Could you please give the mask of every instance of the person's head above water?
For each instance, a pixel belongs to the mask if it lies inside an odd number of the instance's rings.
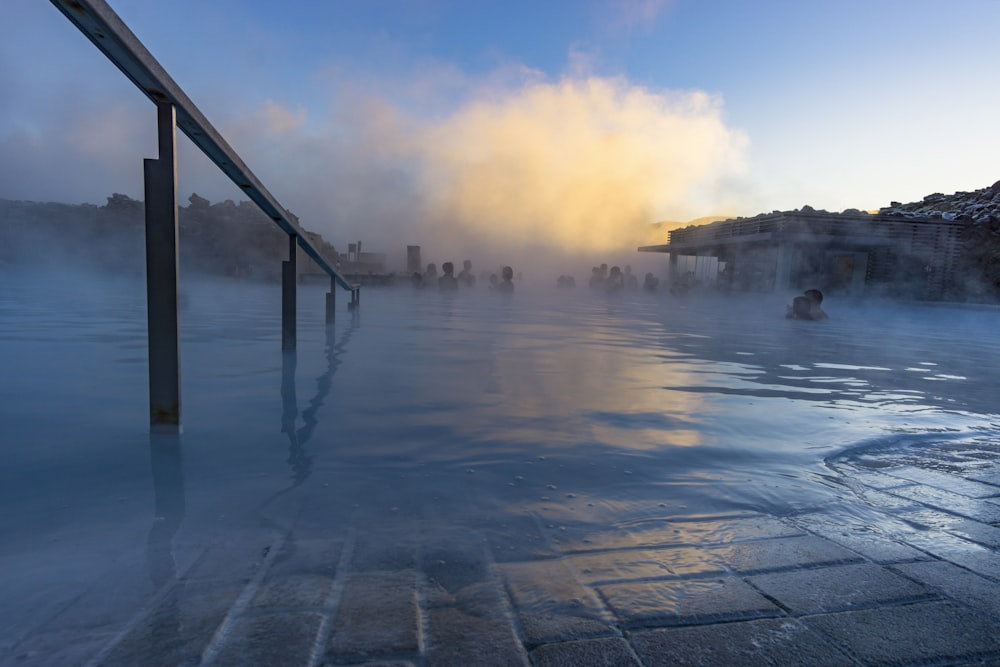
[[[821,291],[817,289],[808,289],[802,295],[795,297],[787,310],[786,316],[791,319],[814,320],[822,320],[828,317],[821,307],[822,302],[824,297]]]
[[[453,274],[454,270],[454,266],[452,262],[445,262],[442,266],[443,273],[449,276]]]
[[[513,271],[512,267],[508,266],[504,266],[502,270],[502,276],[503,280],[507,281],[511,281],[513,278]]]

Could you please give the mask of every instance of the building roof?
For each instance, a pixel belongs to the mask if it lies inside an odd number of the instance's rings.
[[[833,213],[806,208],[802,210],[764,214],[749,218],[737,218],[681,228],[668,232],[668,244],[642,246],[637,250],[647,252],[678,252],[690,254],[734,245],[791,243],[800,244],[821,244],[844,247],[866,247],[895,245],[905,239],[917,245],[937,246],[941,240],[956,238],[965,223],[936,217],[909,217],[881,214],[872,215],[857,211]]]

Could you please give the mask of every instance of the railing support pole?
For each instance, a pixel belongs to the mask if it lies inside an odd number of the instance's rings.
[[[152,433],[181,434],[180,353],[178,302],[179,284],[176,146],[176,118],[174,105],[162,102],[157,104],[158,159],[144,159],[146,263],[149,382],[150,425]]]
[[[297,315],[296,310],[297,296],[296,292],[297,284],[296,258],[297,254],[297,241],[295,235],[289,233],[289,259],[282,264],[282,350],[292,350],[296,348],[296,323]]]
[[[330,290],[326,295],[326,308],[325,312],[326,316],[326,323],[331,325],[335,320],[336,292],[337,285],[335,277],[330,276]]]

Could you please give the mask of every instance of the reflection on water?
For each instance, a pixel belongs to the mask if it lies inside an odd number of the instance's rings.
[[[723,543],[733,535],[774,530],[744,516],[816,508],[849,491],[825,468],[824,459],[858,446],[890,448],[1000,431],[993,395],[1000,369],[986,363],[1000,312],[936,308],[882,309],[867,305],[830,304],[831,321],[819,323],[784,320],[782,299],[686,301],[642,293],[612,301],[584,290],[550,293],[521,288],[508,300],[483,291],[372,290],[354,315],[342,310],[332,328],[323,322],[323,290],[309,286],[300,289],[299,349],[287,354],[280,350],[280,290],[275,286],[190,282],[181,321],[186,433],[170,441],[147,436],[144,292],[120,281],[50,284],[11,279],[0,296],[0,426],[6,464],[0,471],[0,569],[8,599],[0,602],[6,647],[98,591],[101,578],[130,572],[164,596],[174,596],[178,617],[156,616],[165,634],[203,612],[179,580],[192,581],[216,571],[251,583],[263,559],[291,569],[322,551],[323,562],[371,554],[386,569],[408,561],[406,545],[435,536],[457,551],[486,539],[498,559],[550,553],[553,545],[533,538],[539,525],[554,531],[563,550],[594,549],[594,525],[617,544],[680,546]],[[713,565],[695,552],[643,553],[617,567],[680,570]],[[251,606],[254,597],[238,588],[211,598]],[[100,631],[110,632],[128,620],[109,613]],[[699,516],[733,516],[724,531]],[[395,545],[398,551],[376,550],[370,541]]]
[[[282,403],[281,432],[285,433],[288,439],[288,463],[291,469],[293,482],[292,488],[301,484],[308,478],[311,470],[312,456],[307,453],[305,446],[311,437],[318,423],[318,413],[331,389],[333,376],[341,362],[340,357],[345,352],[346,346],[359,321],[359,312],[353,309],[350,319],[351,324],[342,334],[338,341],[334,340],[334,326],[327,327],[325,349],[326,365],[324,371],[316,380],[315,393],[301,414],[302,426],[296,428],[296,423],[299,413],[296,389],[296,374],[298,353],[296,349],[282,349],[282,359],[281,391]]]

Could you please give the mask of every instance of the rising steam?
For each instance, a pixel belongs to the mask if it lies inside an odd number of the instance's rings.
[[[743,134],[725,126],[720,100],[702,92],[652,91],[619,79],[580,75],[551,83],[534,76],[516,85],[484,85],[445,112],[428,119],[396,105],[386,94],[345,97],[325,130],[309,130],[300,110],[284,112],[270,101],[261,113],[266,127],[276,128],[265,163],[275,161],[274,145],[295,162],[274,177],[295,177],[283,197],[301,207],[303,223],[341,246],[345,240],[364,239],[370,248],[396,253],[406,244],[423,245],[432,256],[461,260],[459,253],[503,261],[535,249],[535,257],[556,255],[595,258],[623,252],[634,255],[636,245],[666,240],[649,238],[650,223],[662,219],[683,220],[725,209],[730,202],[721,194],[724,183],[741,173],[747,141]]]
[[[658,94],[613,79],[587,78],[529,85],[500,99],[474,101],[443,120],[423,129],[415,143],[425,197],[422,218],[434,236],[462,236],[504,246],[529,243],[574,254],[591,254],[631,247],[642,241],[650,223],[668,216],[678,219],[691,217],[714,203],[702,200],[701,189],[739,168],[744,140],[723,124],[718,103],[703,92]]]

